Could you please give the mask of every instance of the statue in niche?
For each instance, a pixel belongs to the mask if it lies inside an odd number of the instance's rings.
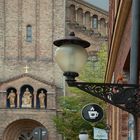
[[[27,87],[24,93],[23,92],[22,103],[22,107],[29,108],[33,107],[32,106],[32,95]]]
[[[7,98],[8,99],[9,99],[11,109],[12,108],[16,107],[15,106],[15,101],[16,95],[13,90],[11,90]]]
[[[42,89],[41,92],[40,92],[38,97],[39,97],[40,108],[45,108],[45,94]]]

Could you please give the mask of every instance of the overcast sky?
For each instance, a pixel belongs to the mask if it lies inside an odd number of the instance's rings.
[[[109,0],[83,0],[90,3],[98,7],[107,11],[108,11],[109,4]]]

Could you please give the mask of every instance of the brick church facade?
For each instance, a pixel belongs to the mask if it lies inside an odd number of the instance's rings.
[[[53,41],[59,38],[63,38],[69,31],[75,31],[76,35],[91,42],[92,46],[90,50],[88,50],[90,55],[94,56],[102,43],[107,43],[107,36],[108,14],[107,12],[86,3],[80,0],[30,0],[1,0],[0,3],[0,140],[21,140],[28,139],[32,140],[31,134],[35,128],[41,127],[46,129],[48,140],[57,140],[62,139],[61,135],[57,131],[53,122],[53,117],[57,115],[59,107],[58,97],[64,95],[63,85],[64,79],[63,79],[61,70],[59,69],[54,60],[55,46],[53,46]],[[27,89],[30,96],[30,104],[26,105],[24,103],[24,96]],[[41,92],[43,92],[43,105],[41,105]]]

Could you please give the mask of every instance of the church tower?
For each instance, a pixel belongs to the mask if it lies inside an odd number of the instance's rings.
[[[24,139],[33,140],[32,135],[33,131],[37,128],[42,128],[37,130],[36,135],[42,129],[48,140],[59,140],[59,136],[52,120],[57,113],[57,96],[63,94],[62,87],[62,75],[55,63],[54,58],[54,51],[53,40],[64,37],[65,33],[65,0],[7,0],[0,0],[0,140],[26,140]]]
[[[64,84],[62,73],[55,62],[54,57],[54,53],[56,48],[53,44],[53,41],[57,39],[62,38],[73,30],[77,36],[90,42],[92,47],[88,50],[90,57],[95,57],[100,45],[107,42],[107,33],[108,15],[106,11],[90,5],[82,0],[0,0],[0,140],[34,140],[32,136],[39,138],[40,134],[48,140],[62,140],[61,136],[58,133],[53,122],[53,117],[56,116],[59,108],[58,97],[63,96],[64,92],[63,88]]]

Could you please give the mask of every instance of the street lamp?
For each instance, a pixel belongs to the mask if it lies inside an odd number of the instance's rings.
[[[82,82],[78,82],[74,79],[79,76],[78,72],[83,66],[86,62],[88,56],[85,48],[89,47],[90,43],[75,36],[74,32],[71,32],[66,38],[53,41],[54,45],[58,47],[56,50],[55,55],[56,61],[60,67],[64,72],[63,76],[64,75],[69,86],[76,87],[100,99],[124,110],[135,115],[140,115],[140,102],[139,85],[133,84],[122,84],[102,83],[94,83]]]
[[[88,140],[89,135],[88,134],[86,131],[81,131],[79,134],[79,139],[82,140]]]
[[[74,32],[72,32],[67,38],[59,40],[54,41],[54,44],[58,47],[55,53],[56,62],[57,62],[60,67],[64,72],[64,74],[68,79],[66,80],[75,80],[75,76],[76,77],[78,76],[78,72],[83,66],[85,64],[88,57],[87,50],[86,52],[85,48],[90,46],[90,43],[86,41],[79,39],[81,38],[75,37]]]

